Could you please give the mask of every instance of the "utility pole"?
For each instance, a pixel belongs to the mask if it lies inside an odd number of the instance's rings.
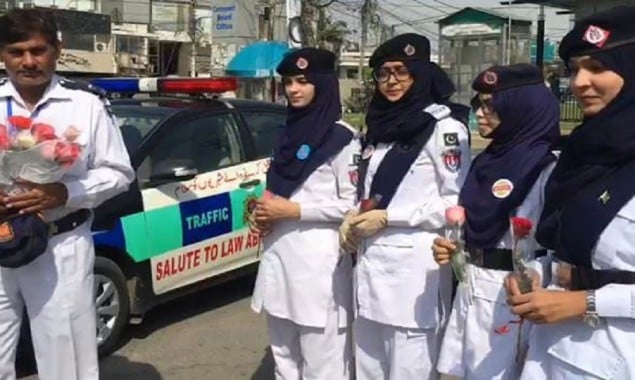
[[[537,31],[536,52],[536,65],[541,69],[543,69],[544,63],[544,45],[545,23],[545,19],[544,6],[540,4],[540,9],[538,17]]]
[[[197,33],[197,29],[196,9],[198,4],[197,0],[190,0],[190,5],[188,21],[188,33],[190,37],[192,42],[191,46],[190,67],[190,77],[196,77],[197,75],[196,71],[197,51],[197,44],[198,40]]]
[[[273,18],[275,17],[275,7],[276,5],[275,0],[269,0],[264,10],[264,14],[265,22],[267,27],[266,34],[266,40],[273,41],[274,32],[273,28],[274,24]],[[275,78],[272,71],[270,74],[270,91],[271,101],[275,103],[277,96],[277,86]]]
[[[315,46],[315,35],[313,25],[314,24],[315,8],[311,2],[305,1],[301,1],[301,15],[303,35],[303,39],[302,46]]]
[[[373,0],[364,0],[361,10],[361,31],[359,51],[358,76],[358,80],[360,84],[363,88],[364,78],[365,54],[365,50],[368,30],[368,26],[370,17],[371,1]]]
[[[210,33],[209,37],[210,53],[209,57],[210,61],[209,68],[209,78],[213,77],[213,72],[214,56],[213,54],[214,50],[213,46],[214,24],[214,6],[212,1],[210,1]]]

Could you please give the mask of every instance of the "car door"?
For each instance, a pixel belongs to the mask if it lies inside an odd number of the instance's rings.
[[[245,151],[241,140],[236,117],[228,111],[203,113],[198,112],[163,127],[138,170],[143,199],[146,236],[139,237],[148,248],[145,259],[150,261],[153,292],[158,295],[252,263],[257,261],[260,242],[256,235],[250,234],[246,221],[248,209],[263,190],[262,184],[266,168],[257,161],[245,162]]]

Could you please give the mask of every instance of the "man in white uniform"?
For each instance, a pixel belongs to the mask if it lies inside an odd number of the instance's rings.
[[[57,38],[58,32],[53,15],[42,9],[14,9],[0,17],[0,58],[4,61],[8,77],[0,82],[0,118],[4,119],[13,116],[29,117],[34,123],[45,123],[53,127],[58,137],[70,131],[81,148],[79,156],[59,182],[47,184],[23,183],[24,192],[16,195],[2,195],[0,211],[1,217],[20,212],[25,217],[38,213],[52,235],[38,235],[32,227],[40,225],[15,225],[13,239],[24,239],[28,248],[8,251],[0,246],[0,361],[0,380],[16,379],[14,364],[23,311],[25,307],[29,318],[40,380],[98,380],[98,369],[93,279],[94,249],[90,231],[91,209],[128,188],[135,177],[118,128],[108,109],[107,101],[88,91],[88,87],[59,78],[54,73],[61,46]],[[43,241],[41,251],[34,249]]]

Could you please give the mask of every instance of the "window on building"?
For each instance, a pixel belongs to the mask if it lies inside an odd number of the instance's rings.
[[[97,0],[23,0],[22,2],[23,4],[30,3],[37,6],[47,7],[54,6],[58,8],[65,9],[75,9],[81,11],[97,11]]]
[[[116,39],[116,52],[119,53],[140,54],[144,55],[145,45],[145,38],[141,37],[132,36],[118,35]]]
[[[95,51],[95,35],[87,34],[86,35],[69,33],[62,33],[62,38],[64,49],[91,51]]]
[[[170,3],[168,2],[152,1],[152,24],[155,29],[160,31],[183,32],[187,30],[189,11],[189,5],[181,3]]]

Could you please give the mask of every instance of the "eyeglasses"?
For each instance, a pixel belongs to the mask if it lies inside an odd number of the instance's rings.
[[[475,113],[478,109],[482,108],[485,113],[494,113],[493,100],[491,97],[483,99],[478,95],[476,95],[471,99],[470,104],[473,110]]]
[[[393,76],[399,82],[406,81],[411,78],[410,72],[406,66],[400,66],[395,69],[387,68],[381,68],[373,71],[373,77],[376,81],[381,83],[389,81],[390,77]]]

